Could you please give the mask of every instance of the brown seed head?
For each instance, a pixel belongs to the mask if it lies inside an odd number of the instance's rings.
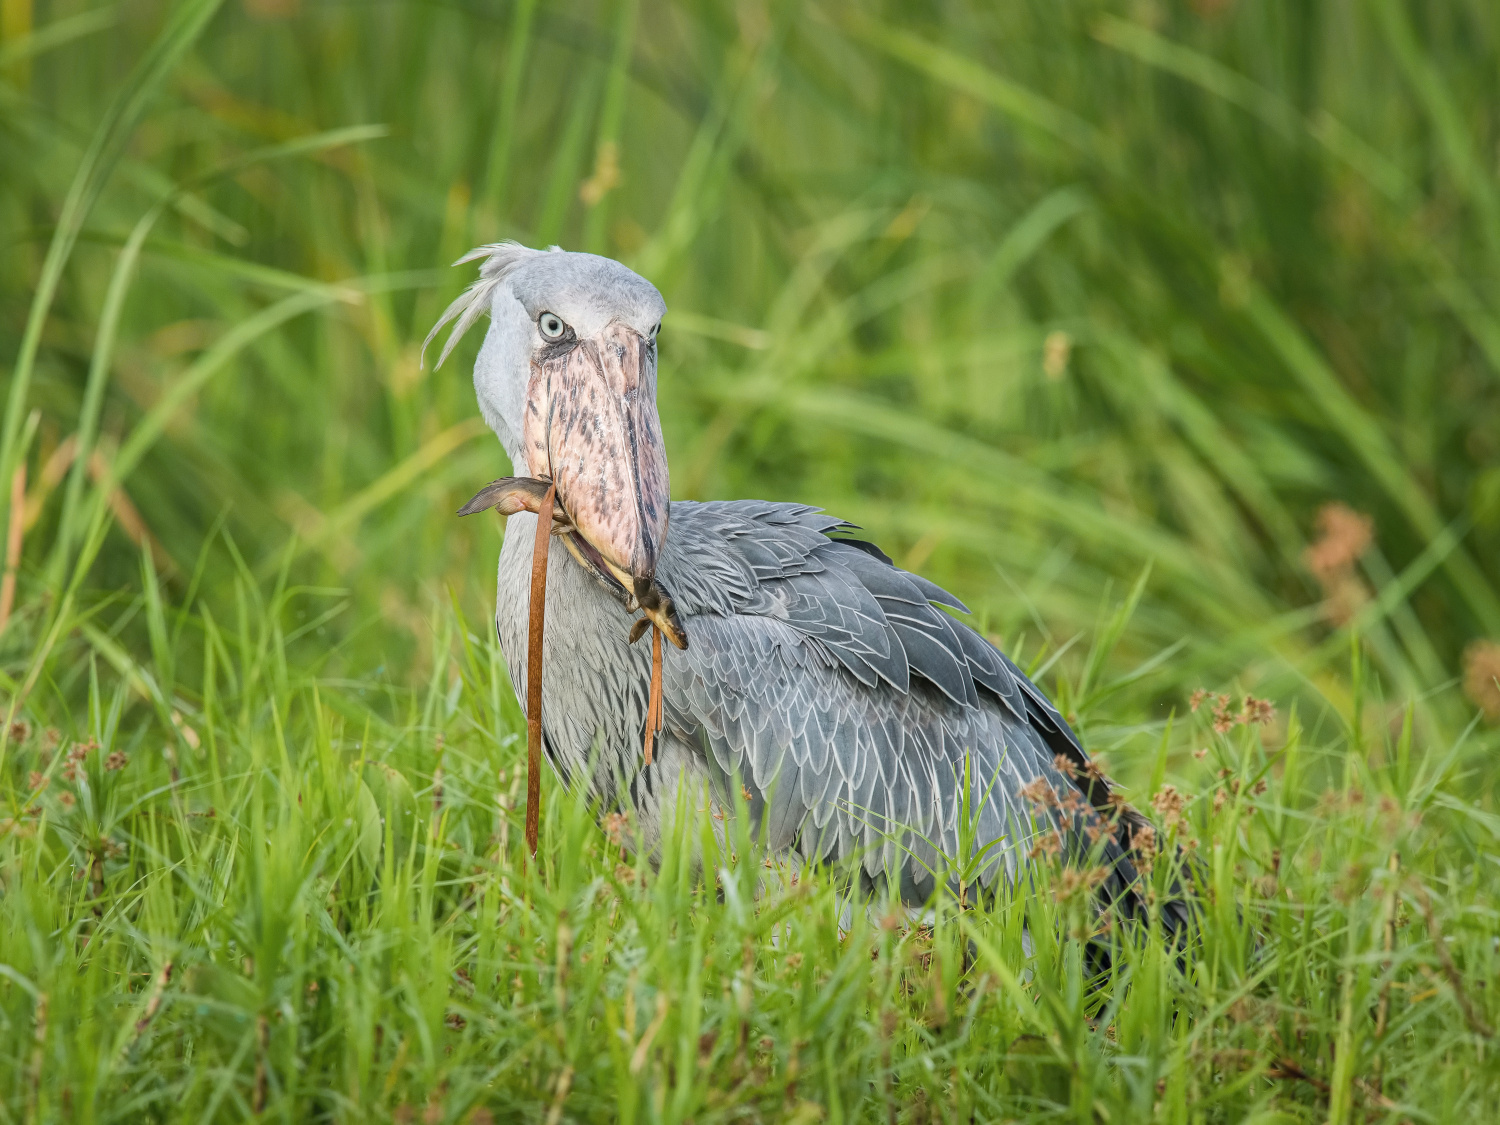
[[[1341,502],[1332,502],[1322,507],[1317,516],[1319,536],[1305,553],[1304,559],[1309,569],[1326,589],[1338,577],[1350,571],[1373,543],[1373,521],[1370,516],[1358,512]]]
[[[1318,516],[1319,537],[1305,552],[1304,561],[1323,589],[1326,615],[1334,625],[1346,624],[1369,599],[1368,588],[1355,572],[1355,565],[1373,543],[1373,522],[1370,517],[1339,503],[1324,505]]]
[[[1148,866],[1153,862],[1158,850],[1157,834],[1153,826],[1145,825],[1135,829],[1132,838],[1133,849],[1138,854],[1143,865]]]
[[[1270,701],[1257,698],[1247,694],[1244,698],[1242,706],[1242,721],[1247,724],[1266,725],[1273,721],[1275,714],[1275,707]]]
[[[1169,829],[1174,827],[1180,822],[1185,803],[1185,797],[1172,784],[1165,784],[1151,799],[1151,805],[1162,818],[1164,825]]]
[[[1500,644],[1487,640],[1479,640],[1469,645],[1464,653],[1464,690],[1466,695],[1483,713],[1490,722],[1500,721]]]

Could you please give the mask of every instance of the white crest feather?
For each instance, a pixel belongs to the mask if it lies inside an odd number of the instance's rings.
[[[523,262],[534,256],[546,252],[523,246],[517,242],[508,240],[478,247],[470,251],[452,264],[456,266],[483,258],[479,278],[451,303],[436,322],[424,341],[420,358],[424,361],[427,348],[445,325],[456,322],[445,342],[435,367],[439,369],[467,330],[489,309],[495,288]]]

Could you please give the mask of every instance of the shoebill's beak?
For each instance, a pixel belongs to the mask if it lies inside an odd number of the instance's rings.
[[[667,597],[654,580],[667,529],[669,514],[669,472],[656,404],[656,349],[654,340],[615,321],[594,335],[563,347],[544,349],[532,359],[522,440],[532,478],[550,479],[557,488],[557,504],[574,530],[564,540],[580,561],[617,584],[680,647],[686,645]]]

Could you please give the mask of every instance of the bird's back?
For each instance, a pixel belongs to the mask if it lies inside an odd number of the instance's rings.
[[[686,621],[690,647],[666,661],[666,705],[669,727],[700,752],[721,788],[743,783],[754,815],[765,820],[768,844],[815,858],[857,858],[872,885],[894,880],[907,900],[924,901],[945,858],[958,855],[965,786],[978,849],[1003,838],[983,872],[987,885],[1003,872],[1013,879],[1025,865],[1037,830],[1058,831],[1061,847],[1079,853],[1095,842],[1118,890],[1135,877],[1123,850],[1121,826],[1105,823],[1121,812],[1064,719],[1035,685],[995,646],[939,606],[963,610],[962,602],[925,579],[899,569],[875,546],[849,536],[856,528],[811,507],[754,501],[672,504],[670,530],[658,573]]]
[[[814,859],[858,861],[869,891],[893,885],[910,904],[925,901],[966,834],[973,849],[991,848],[979,882],[991,888],[1022,873],[1042,831],[1075,857],[1092,851],[1110,873],[1100,892],[1135,908],[1127,888],[1136,876],[1127,853],[1135,816],[1117,806],[1068,725],[1040,690],[995,646],[939,606],[962,610],[962,603],[929,581],[895,567],[879,549],[849,535],[857,529],[814,508],[757,501],[675,502],[656,576],[674,598],[689,641],[686,651],[665,648],[664,730],[653,766],[643,767],[641,742],[650,669],[649,645],[627,643],[631,615],[562,550],[550,553],[542,721],[547,755],[567,785],[585,784],[606,804],[623,795],[652,844],[683,783],[710,791],[722,811],[742,792],[767,847]],[[500,562],[497,626],[518,694],[523,699],[532,516],[512,516]],[[972,833],[960,832],[965,807]]]

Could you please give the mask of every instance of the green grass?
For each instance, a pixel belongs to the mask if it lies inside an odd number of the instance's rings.
[[[1496,739],[1477,642],[1500,642],[1500,118],[1500,21],[1489,3],[633,3],[83,3],[0,1],[0,481],[26,466],[19,546],[15,604],[0,641],[0,1120],[356,1120],[771,1119],[1175,1121],[1483,1121],[1500,1109]],[[1121,932],[1110,976],[1085,982],[1085,899],[1062,873],[989,910],[938,903],[932,928],[886,927],[887,906],[848,910],[835,874],[771,873],[743,838],[702,877],[682,839],[658,872],[624,862],[589,810],[548,789],[541,869],[519,856],[518,712],[488,625],[498,535],[450,513],[506,465],[475,419],[466,345],[436,374],[418,366],[417,343],[466,275],[444,263],[499,236],[613,253],[657,281],[669,302],[659,386],[676,496],[803,499],[858,521],[899,560],[950,586],[1076,718],[1087,743],[1161,821],[1188,794],[1177,836],[1202,858],[1203,937],[1182,967],[1152,934]],[[1369,548],[1317,577],[1306,553],[1332,500],[1373,517]],[[1198,687],[1274,700],[1274,722],[1215,733]]]
[[[1458,750],[1420,755],[1407,730],[1369,745],[1336,725],[1320,736],[1293,719],[1269,745],[1251,725],[1216,734],[1204,708],[1159,740],[1158,768],[1185,746],[1208,751],[1173,772],[1193,789],[1168,837],[1201,858],[1202,931],[1183,972],[1159,933],[1112,927],[1113,971],[1091,982],[1082,954],[1096,921],[1078,882],[1043,865],[1028,893],[977,909],[942,900],[925,929],[887,903],[851,907],[836,875],[769,870],[742,830],[721,855],[701,817],[667,848],[661,869],[623,859],[590,810],[548,784],[539,863],[524,863],[520,824],[524,742],[491,632],[442,613],[434,624],[437,650],[451,654],[421,691],[330,680],[313,638],[328,591],[278,587],[262,598],[247,574],[231,621],[165,604],[147,570],[146,596],[125,607],[159,643],[147,662],[136,663],[100,629],[73,669],[82,706],[66,730],[13,730],[7,764],[14,798],[31,810],[6,826],[0,924],[5,1106],[14,1119],[195,1121],[223,1119],[454,1120],[540,1118],[557,1106],[576,1119],[970,1120],[1022,1115],[1035,1120],[1482,1120],[1500,1097],[1500,1069],[1493,1063],[1496,817],[1472,803]],[[1178,804],[1163,787],[1154,803],[1170,817]]]

